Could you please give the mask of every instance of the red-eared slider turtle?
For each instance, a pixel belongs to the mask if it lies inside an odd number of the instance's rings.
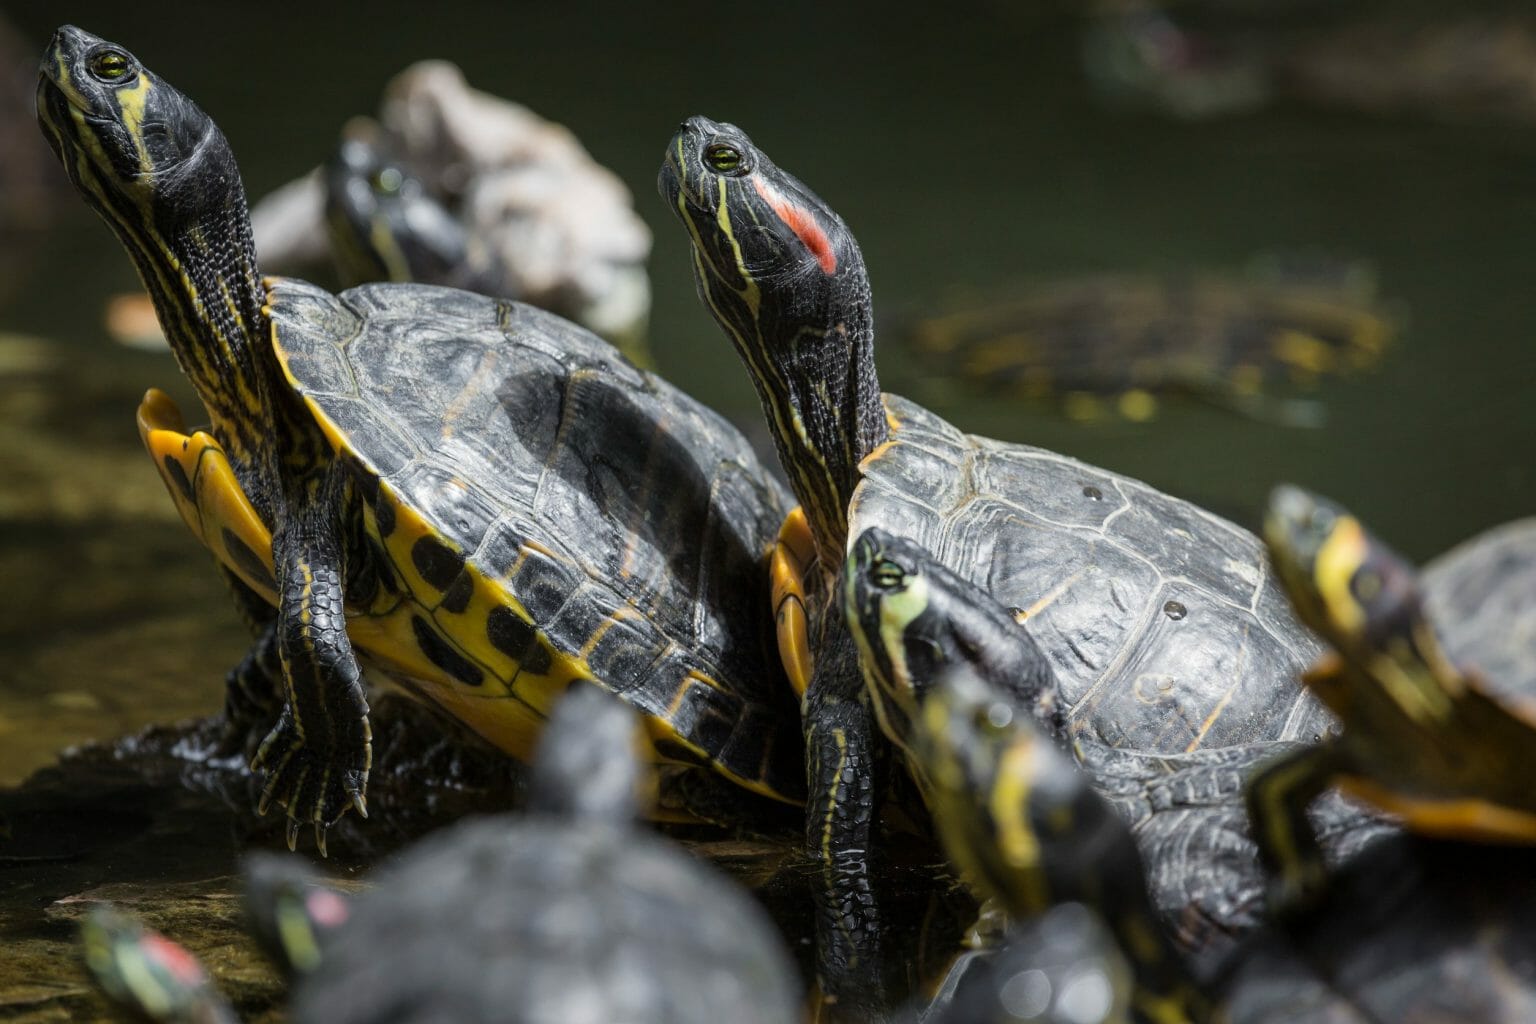
[[[1536,636],[1536,550],[1509,543],[1502,533],[1452,556],[1440,609],[1461,639],[1454,659],[1441,642],[1426,609],[1426,592],[1413,566],[1366,530],[1358,519],[1331,502],[1289,485],[1274,491],[1264,531],[1278,573],[1302,619],[1326,639],[1334,650],[1305,676],[1307,684],[1338,714],[1344,728],[1337,737],[1278,761],[1253,780],[1249,795],[1250,811],[1266,864],[1274,871],[1276,906],[1304,904],[1317,896],[1325,875],[1306,808],[1319,793],[1333,785],[1396,816],[1409,829],[1426,834],[1513,843],[1536,843],[1536,796],[1528,782],[1536,770]],[[1492,657],[1487,676],[1477,667],[1485,645]],[[1525,645],[1523,658],[1510,656],[1509,637]],[[1480,628],[1457,623],[1487,619]]]
[[[930,802],[946,850],[980,897],[997,900],[1012,917],[1025,920],[1045,913],[1055,904],[1080,900],[1105,915],[1118,935],[1134,936],[1135,985],[1130,1002],[1136,1021],[1202,1020],[1209,1014],[1203,993],[1191,982],[1179,952],[1167,938],[1147,893],[1144,869],[1135,839],[1116,811],[1093,790],[1089,779],[1017,703],[975,674],[963,669],[945,673],[923,696],[914,725],[914,755],[931,781]]]
[[[1118,748],[1084,736],[1062,743],[1075,708],[1063,707],[1035,638],[1015,624],[1007,609],[979,586],[956,575],[915,543],[871,527],[855,540],[846,568],[846,621],[864,651],[869,697],[885,731],[893,733],[934,804],[926,758],[914,752],[916,721],[926,696],[951,672],[969,673],[1073,754],[1093,786],[1132,829],[1148,872],[1147,886],[1166,925],[1180,947],[1210,962],[1263,921],[1265,880],[1243,802],[1244,784],[1256,765],[1305,745],[1286,741],[1267,741],[1173,753]],[[1369,813],[1332,797],[1319,817],[1319,839],[1335,864],[1391,829]]]
[[[753,792],[792,803],[803,793],[798,715],[772,655],[764,562],[786,503],[748,444],[723,418],[630,363],[592,334],[536,308],[444,288],[377,284],[334,295],[301,282],[259,277],[238,169],[224,136],[197,106],[116,45],[69,26],[59,30],[43,61],[37,99],[40,124],[81,194],[108,222],[135,261],[177,358],[207,408],[212,427],[189,435],[167,397],[151,391],[139,412],[143,436],[185,521],[233,576],[260,639],[232,680],[230,709],[265,733],[253,762],[267,774],[262,802],[288,807],[290,842],[303,822],[322,832],[350,806],[362,812],[372,744],[359,660],[520,758],[526,755],[554,697],[572,680],[591,677],[644,713],[656,760],[707,769]]]
[[[800,557],[809,578],[802,595],[788,588],[779,603],[781,643],[792,678],[809,683],[805,703],[810,797],[806,838],[832,879],[861,890],[873,786],[868,782],[872,737],[857,647],[846,632],[835,587],[851,539],[871,524],[923,544],[947,566],[1017,611],[1051,665],[1077,730],[1116,746],[1167,752],[1287,737],[1313,738],[1327,727],[1326,713],[1293,679],[1317,649],[1268,575],[1257,538],[1229,522],[1143,484],[1052,452],[969,436],[913,402],[881,393],[873,356],[873,322],[869,286],[859,248],[844,222],[808,188],[773,164],[739,128],[695,116],[684,123],[669,145],[659,179],[659,189],[688,233],[699,294],[749,368],[792,489],[802,505],[805,530],[786,529],[783,551]],[[822,909],[835,943],[869,937],[873,903],[866,895],[837,894]],[[830,960],[870,964],[870,955],[833,951]],[[811,668],[806,636],[818,652]]]
[[[930,372],[955,379],[973,389],[1031,400],[1054,398],[1069,418],[1086,421],[1116,414],[1138,422],[1156,416],[1161,395],[1189,395],[1244,414],[1297,426],[1315,424],[1322,412],[1315,402],[1282,394],[1287,385],[1306,387],[1323,375],[1358,371],[1379,361],[1394,327],[1376,299],[1370,269],[1356,262],[1304,256],[1258,259],[1247,277],[1211,274],[1153,275],[1107,274],[1048,281],[909,321],[899,335]]]
[[[934,784],[935,818],[948,851],[982,890],[1026,917],[1062,901],[1077,900],[1098,912],[1114,948],[1089,947],[1080,954],[1089,965],[1111,962],[1118,951],[1131,966],[1130,1019],[1141,1024],[1196,1024],[1208,1020],[1247,1024],[1421,1021],[1508,1024],[1529,1021],[1536,1009],[1536,884],[1525,852],[1497,846],[1427,842],[1408,834],[1381,838],[1351,858],[1334,878],[1325,914],[1312,921],[1267,927],[1253,934],[1213,971],[1195,971],[1167,942],[1145,896],[1133,840],[1124,823],[1010,697],[965,670],[943,676],[926,694],[915,728],[915,748]],[[1018,974],[1034,956],[1054,956],[1045,918],[1013,935],[992,972],[965,972],[950,1006],[923,1019],[933,1024],[996,1020],[967,1008],[1018,1004]]]
[[[622,1021],[628,1024],[790,1024],[800,1019],[798,981],[780,936],[762,907],[738,884],[672,842],[643,830],[634,821],[655,781],[636,755],[645,746],[634,711],[608,694],[584,684],[558,703],[532,765],[528,813],[479,818],[439,831],[371,874],[365,892],[346,898],[318,883],[307,861],[271,853],[252,860],[248,900],[293,970],[292,1020],[317,1024],[372,1024],[440,1021],[461,1024],[563,1024]],[[115,997],[142,1007],[221,1003],[188,956],[166,955],[167,941],[128,933],[103,951],[87,929],[91,967]],[[141,965],[160,962],[183,969],[144,971]]]

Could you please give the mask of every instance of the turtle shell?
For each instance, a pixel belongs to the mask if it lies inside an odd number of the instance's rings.
[[[1315,739],[1330,728],[1331,716],[1296,680],[1321,649],[1317,640],[1296,621],[1254,535],[1223,519],[1139,482],[1050,451],[970,436],[913,402],[886,395],[890,439],[862,463],[863,478],[849,507],[850,538],[872,525],[915,540],[946,565],[1012,607],[1052,662],[1072,731],[1114,746],[1167,753],[1275,739]]]
[[[605,342],[559,317],[519,303],[426,285],[367,285],[336,295],[295,280],[268,283],[274,346],[285,372],[350,472],[354,564],[348,564],[348,631],[366,661],[515,755],[526,758],[549,705],[573,678],[591,678],[645,714],[657,760],[709,765],[751,790],[792,801],[804,791],[798,711],[772,649],[765,560],[788,502],[744,438],[722,418],[660,379],[637,369]]]
[[[485,818],[427,838],[395,865],[377,872],[372,890],[351,902],[349,919],[326,938],[324,969],[305,977],[295,991],[292,1009],[295,1021],[416,1021],[633,1022],[785,1024],[800,1019],[794,969],[768,917],[746,892],[714,869],[656,837],[604,823],[570,823],[530,818],[517,822]]]
[[[1461,544],[1433,560],[1421,573],[1428,614],[1453,661],[1476,672],[1471,682],[1491,688],[1511,708],[1536,725],[1536,712],[1529,703],[1536,698],[1536,591],[1536,517],[1497,526]]]

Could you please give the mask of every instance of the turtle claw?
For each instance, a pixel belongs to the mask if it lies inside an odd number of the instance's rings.
[[[351,808],[366,817],[365,789],[368,775],[369,745],[365,739],[361,756],[362,768],[338,767],[336,757],[308,745],[295,728],[291,716],[285,713],[261,746],[252,762],[252,769],[265,771],[267,776],[258,804],[258,812],[264,814],[274,804],[287,809],[286,837],[289,850],[295,850],[301,825],[310,824],[315,828],[318,849],[322,856],[326,855],[326,831]]]

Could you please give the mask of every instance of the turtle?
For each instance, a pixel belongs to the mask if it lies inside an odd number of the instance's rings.
[[[1530,527],[1505,531],[1454,556],[1442,578],[1447,579],[1441,610],[1450,622],[1468,621],[1456,658],[1440,640],[1427,608],[1426,585],[1413,566],[1338,504],[1290,484],[1273,491],[1265,520],[1265,536],[1275,567],[1300,617],[1326,639],[1333,650],[1305,675],[1305,681],[1338,715],[1343,727],[1338,736],[1273,762],[1250,783],[1248,802],[1264,861],[1274,874],[1271,900],[1277,909],[1305,907],[1320,896],[1325,873],[1306,808],[1320,792],[1332,786],[1387,811],[1416,833],[1520,844],[1536,843],[1536,798],[1525,785],[1536,764],[1536,705],[1536,547]],[[1476,666],[1486,648],[1494,674],[1486,674]],[[1523,658],[1511,652],[1511,636],[1524,650]]]
[[[475,237],[404,161],[393,155],[379,130],[363,118],[344,125],[340,142],[324,169],[326,226],[331,251],[344,282],[351,285],[380,281],[413,282],[447,285],[504,298],[519,298],[497,254]]]
[[[1277,384],[1313,385],[1321,375],[1357,372],[1378,362],[1394,334],[1393,315],[1376,297],[1372,271],[1362,262],[1317,256],[1276,254],[1255,259],[1247,276],[1191,273],[1162,275],[1100,274],[1046,281],[1009,291],[1008,295],[909,319],[900,326],[899,339],[930,372],[949,377],[973,390],[1026,399],[1054,398],[1068,418],[1089,422],[1114,414],[1135,422],[1153,419],[1165,394],[1197,397],[1232,411],[1293,426],[1318,425],[1323,411],[1313,400],[1276,394]]]
[[[684,1024],[728,1019],[756,1024],[787,1024],[799,1020],[799,981],[783,942],[763,908],[739,884],[677,844],[638,826],[635,818],[653,798],[656,780],[637,756],[647,745],[632,707],[593,685],[579,683],[557,704],[534,758],[527,811],[472,818],[434,833],[370,874],[365,891],[346,897],[320,879],[311,864],[290,854],[264,853],[247,858],[247,905],[292,977],[290,1015],[297,1022],[353,1023],[451,1021],[469,1024],[614,1021]],[[162,954],[166,940],[130,940],[117,945],[96,972],[111,993],[121,993],[118,975],[143,979],[135,964]],[[219,1003],[222,998],[191,971],[159,972],[155,984],[173,995],[164,1004]],[[127,999],[148,1002],[130,990]]]
[[[931,782],[931,803],[938,832],[952,860],[981,897],[997,900],[1012,917],[1027,920],[1047,913],[1055,904],[1081,902],[1098,910],[1117,935],[1133,937],[1134,989],[1130,1003],[1137,1021],[1204,1019],[1209,1013],[1205,995],[1192,981],[1181,955],[1161,925],[1146,887],[1145,870],[1135,838],[1116,810],[1095,792],[1089,779],[1023,707],[974,672],[964,667],[944,673],[922,696],[913,726],[913,751]]]
[[[1145,484],[1047,450],[970,436],[914,402],[881,392],[876,368],[869,282],[857,243],[841,218],[806,186],[778,167],[736,126],[697,116],[684,121],[667,146],[658,189],[689,236],[697,291],[749,370],[799,508],[782,529],[773,572],[781,657],[802,699],[807,747],[807,844],[825,866],[826,970],[870,966],[877,902],[868,894],[864,860],[875,799],[865,766],[875,750],[860,664],[870,666],[844,625],[837,585],[851,539],[872,525],[919,542],[951,569],[1013,607],[1053,668],[1062,702],[1075,711],[1074,728],[1116,746],[1159,752],[1319,735],[1331,726],[1326,709],[1294,682],[1296,670],[1317,652],[1317,641],[1295,620],[1266,567],[1259,541],[1245,529]],[[867,990],[868,979],[840,981]]]
[[[990,1019],[972,1008],[1018,1002],[1019,972],[1039,956],[1061,973],[1046,912],[1066,906],[1087,907],[1105,927],[1065,935],[1087,968],[1098,970],[1119,955],[1131,966],[1129,992],[1108,977],[1110,993],[1125,999],[1136,1022],[1260,1024],[1377,1021],[1456,1021],[1503,1024],[1529,1020],[1536,1011],[1536,887],[1526,852],[1506,846],[1428,840],[1400,832],[1379,835],[1344,863],[1329,891],[1328,913],[1308,920],[1271,921],[1249,935],[1221,961],[1203,970],[1172,946],[1141,887],[1143,865],[1136,862],[1137,845],[1121,817],[1099,796],[1089,777],[1051,743],[1028,709],[969,669],[945,673],[925,694],[914,730],[915,748],[935,781],[936,817],[946,847],[974,883],[1027,919],[1026,927],[1011,932],[992,971],[966,970],[949,1002],[922,1019],[931,1024],[957,1024]]]
[[[957,575],[917,543],[869,526],[853,543],[844,575],[845,618],[861,649],[869,652],[866,672],[869,698],[884,730],[893,734],[927,793],[934,785],[926,774],[930,759],[916,753],[915,723],[926,695],[950,672],[969,672],[1013,707],[1029,714],[1033,725],[1073,759],[1100,797],[1117,811],[1135,835],[1154,905],[1179,948],[1202,963],[1216,962],[1245,934],[1263,925],[1265,881],[1243,799],[1247,778],[1267,760],[1308,747],[1299,741],[1270,740],[1173,753],[1128,749],[1071,732],[1072,709],[1063,707],[1053,674],[1034,636],[1017,626],[1007,608],[980,586]],[[1330,798],[1319,817],[1319,836],[1330,863],[1340,864],[1370,842],[1396,830],[1376,814],[1338,798]]]
[[[773,652],[765,566],[787,500],[745,439],[722,417],[566,320],[529,306],[443,287],[378,283],[335,294],[294,279],[262,279],[255,262],[247,205],[232,150],[211,118],[122,47],[69,25],[58,30],[43,59],[36,101],[41,128],[81,195],[108,222],[135,262],[178,360],[210,416],[209,428],[190,432],[171,399],[152,389],[139,407],[139,431],[184,521],[221,564],[257,639],[228,681],[225,711],[235,736],[252,736],[252,765],[265,774],[259,807],[286,806],[290,846],[302,824],[313,824],[317,839],[350,807],[363,814],[372,747],[362,666],[379,682],[421,698],[514,757],[525,759],[554,699],[572,680],[593,678],[644,713],[654,758],[700,794],[740,793],[740,799],[705,799],[712,813],[750,814],[754,805],[797,807],[804,793],[799,712]]]
[[[355,118],[343,128],[341,140],[324,169],[326,233],[331,254],[344,283],[351,285],[382,281],[440,284],[504,298],[520,299],[519,275],[512,273],[500,249],[486,238],[486,228],[467,224],[403,157],[395,155],[382,130],[367,118]],[[605,329],[605,337],[639,368],[656,368],[641,322],[623,326],[615,324]],[[565,311],[578,300],[548,288],[536,304],[556,312]]]

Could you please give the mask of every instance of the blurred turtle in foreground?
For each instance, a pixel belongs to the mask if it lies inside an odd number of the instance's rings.
[[[1529,782],[1536,773],[1536,547],[1509,543],[1520,535],[1505,529],[1458,551],[1434,621],[1429,617],[1426,587],[1412,565],[1367,531],[1359,520],[1337,505],[1294,487],[1281,487],[1272,496],[1264,530],[1273,563],[1297,611],[1334,649],[1303,678],[1343,722],[1342,734],[1273,762],[1251,782],[1248,803],[1265,863],[1275,872],[1274,894],[1279,906],[1315,901],[1321,894],[1325,870],[1307,808],[1330,785],[1385,810],[1418,833],[1507,843],[1536,844],[1536,794]],[[1440,641],[1437,623],[1455,636],[1471,630],[1477,639],[1457,650]]]
[[[1402,834],[1374,842],[1334,876],[1322,914],[1308,921],[1266,926],[1236,950],[1221,970],[1199,977],[1166,939],[1144,891],[1137,845],[1123,821],[1091,788],[1087,777],[1037,729],[1032,716],[971,673],[949,673],[928,693],[917,728],[917,750],[935,784],[936,822],[946,846],[974,886],[1032,924],[1018,931],[985,971],[969,965],[947,1000],[923,1018],[930,1024],[978,1024],[1015,1020],[1132,1021],[1154,1024],[1218,1020],[1241,1024],[1292,1022],[1427,1021],[1493,1024],[1529,1021],[1536,1012],[1536,881],[1526,859],[1510,848],[1428,842]],[[1090,906],[1105,928],[1081,925],[1081,908],[1055,922],[1039,915],[1068,900]],[[1059,1009],[1067,991],[1051,985],[1069,978],[1084,986],[1077,1015]],[[1114,968],[1121,957],[1130,967],[1129,978]]]
[[[291,1015],[298,1022],[527,1022],[636,1022],[788,1024],[799,1019],[797,982],[781,940],[764,912],[741,887],[672,843],[641,829],[634,820],[649,801],[653,780],[637,758],[639,721],[625,705],[593,687],[581,686],[558,703],[533,765],[527,815],[478,818],[435,833],[371,876],[368,892],[350,899],[322,886],[304,860],[271,854],[252,861],[249,897],[258,932],[286,961],[295,979]],[[118,926],[113,942],[101,942],[98,914],[86,928],[88,965],[110,994],[162,1021],[226,1021],[233,1016],[190,957],[151,933]]]
[[[1315,384],[1322,376],[1360,371],[1378,362],[1394,331],[1393,318],[1378,299],[1372,272],[1362,263],[1308,257],[1269,257],[1255,261],[1246,277],[1100,275],[1042,283],[998,299],[908,322],[903,340],[929,370],[986,392],[1031,399],[1055,399],[1069,418],[1086,421],[1117,415],[1137,422],[1155,417],[1162,396],[1177,394],[1197,397],[1248,415],[1294,425],[1318,425],[1323,412],[1316,403],[1276,393]]]

